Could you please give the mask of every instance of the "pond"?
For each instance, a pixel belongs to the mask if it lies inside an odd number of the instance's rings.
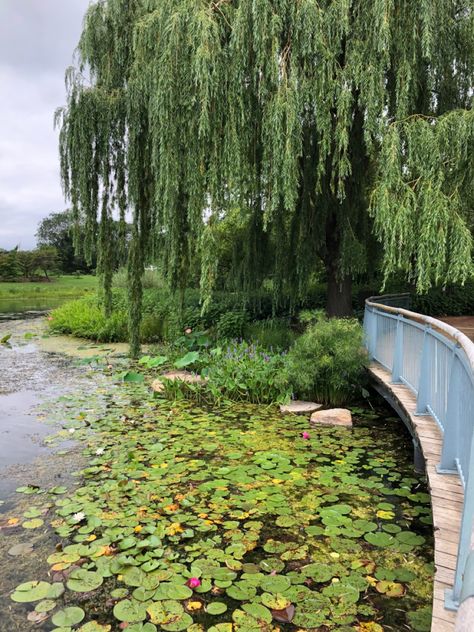
[[[82,474],[53,487],[27,476],[18,489],[16,505],[9,501],[0,529],[3,546],[2,629],[11,631],[28,629],[57,630],[152,632],[156,630],[188,630],[195,632],[330,630],[370,632],[413,630],[429,631],[433,570],[433,549],[430,501],[424,480],[415,474],[410,460],[411,442],[401,422],[384,407],[354,409],[355,428],[310,428],[305,417],[282,417],[275,408],[229,404],[213,409],[198,407],[186,401],[172,402],[154,397],[145,384],[118,383],[117,375],[123,359],[111,370],[98,361],[79,372],[82,380],[95,385],[91,390],[79,389],[42,409],[48,420],[62,427],[59,439],[72,435],[81,447]]]
[[[39,316],[52,309],[58,307],[68,300],[71,300],[71,297],[56,298],[16,298],[0,298],[0,321],[5,320],[32,318]]]

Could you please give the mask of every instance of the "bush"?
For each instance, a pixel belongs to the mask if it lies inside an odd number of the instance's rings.
[[[159,271],[147,269],[142,276],[142,284],[144,289],[161,289],[165,287],[165,283],[162,276]],[[128,274],[126,268],[121,268],[114,274],[113,283],[116,288],[122,288],[126,289],[128,286]]]
[[[218,320],[216,330],[218,340],[230,340],[240,338],[242,338],[245,324],[247,320],[247,314],[243,311],[230,311],[223,314]]]
[[[314,400],[325,404],[338,405],[345,403],[359,393],[364,380],[367,355],[363,345],[363,331],[357,320],[334,319],[330,320],[324,319],[314,325],[310,325],[304,334],[297,339],[287,356],[287,378],[298,398]]]
[[[128,335],[127,324],[127,315],[123,312],[114,312],[110,318],[106,319],[95,297],[89,297],[78,300],[69,301],[53,311],[51,315],[50,328],[52,332],[70,334],[79,337],[87,338],[102,342],[119,342],[127,339]]]
[[[463,286],[458,285],[450,286],[444,289],[439,287],[430,289],[426,294],[418,295],[412,295],[411,309],[420,313],[431,316],[453,316],[472,315],[474,311],[474,281],[469,281]]]
[[[244,337],[247,341],[256,343],[265,348],[271,350],[286,350],[292,345],[296,337],[291,328],[289,319],[276,318],[259,321],[255,321],[247,325],[244,329]]]
[[[268,404],[285,401],[289,398],[289,388],[284,376],[284,370],[285,357],[280,354],[270,354],[264,349],[255,345],[244,342],[238,343],[234,342],[225,348],[218,347],[210,351],[205,360],[199,360],[199,364],[205,366],[201,370],[201,375],[205,378],[205,382],[191,384],[178,381],[170,382],[165,385],[165,392],[168,397],[175,398],[179,396],[209,403],[217,403],[223,400],[243,401],[261,404]]]

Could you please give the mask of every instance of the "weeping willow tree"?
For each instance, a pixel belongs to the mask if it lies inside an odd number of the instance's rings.
[[[87,226],[86,256],[97,238],[105,310],[110,312],[113,251],[122,246],[109,238],[116,215],[124,226],[127,212],[133,214],[133,231],[128,258],[131,352],[138,353],[143,265],[149,258],[160,260],[172,289],[185,289],[191,261],[199,260],[204,310],[209,303],[217,276],[219,225],[237,209],[246,234],[232,274],[244,291],[258,287],[265,275],[272,277],[276,300],[284,292],[303,293],[317,266],[324,265],[328,281],[328,314],[343,315],[350,311],[351,279],[373,266],[375,249],[381,251],[385,277],[400,269],[422,292],[437,282],[464,281],[471,272],[471,232],[473,196],[474,117],[471,110],[474,45],[473,0],[180,0],[100,0],[89,7],[78,48],[77,65],[67,72],[68,102],[58,113],[63,184],[77,223]]]

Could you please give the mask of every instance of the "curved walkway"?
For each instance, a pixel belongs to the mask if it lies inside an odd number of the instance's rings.
[[[397,401],[411,423],[412,427],[418,438],[424,455],[432,502],[433,524],[435,543],[435,573],[433,595],[433,615],[431,632],[454,632],[455,612],[446,610],[444,606],[445,590],[453,587],[460,531],[463,500],[463,489],[458,475],[437,474],[436,466],[441,460],[442,434],[437,424],[431,415],[416,415],[416,397],[404,384],[391,384],[391,374],[377,363],[372,363],[369,370],[372,376],[379,386],[379,390],[389,392]]]
[[[375,386],[397,411],[411,432],[415,448],[415,468],[422,469],[425,465],[431,493],[434,526],[436,571],[434,583],[432,632],[474,632],[474,343],[474,317],[446,318],[441,321],[403,308],[405,297],[392,295],[367,299],[364,322],[367,346],[371,361],[370,370]]]

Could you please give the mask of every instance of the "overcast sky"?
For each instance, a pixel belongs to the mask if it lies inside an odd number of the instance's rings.
[[[65,206],[59,179],[58,135],[53,126],[54,110],[65,103],[64,71],[71,63],[80,35],[83,17],[90,0],[0,0],[0,248],[11,248],[19,244],[22,249],[34,248],[37,223],[49,213],[63,210]]]

